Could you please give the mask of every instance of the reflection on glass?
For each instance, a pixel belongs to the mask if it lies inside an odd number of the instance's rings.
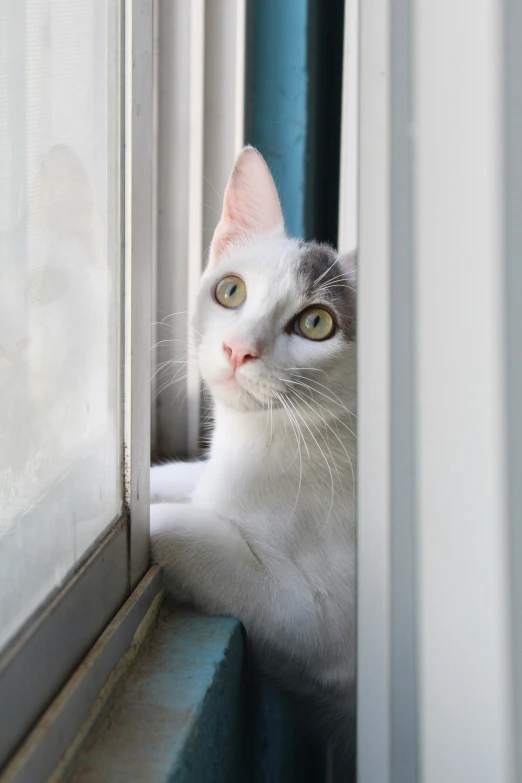
[[[8,0],[0,3],[0,321],[0,646],[7,641],[40,603],[55,589],[120,511],[119,277],[121,236],[120,187],[119,4],[94,0]]]

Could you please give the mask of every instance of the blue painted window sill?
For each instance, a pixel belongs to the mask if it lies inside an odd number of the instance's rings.
[[[80,754],[72,778],[73,783],[223,783],[301,783],[322,781],[320,756],[296,729],[288,708],[274,689],[257,678],[250,657],[246,654],[242,630],[238,622],[232,619],[206,617],[174,607],[166,601],[161,609],[158,622],[139,657],[105,709]]]

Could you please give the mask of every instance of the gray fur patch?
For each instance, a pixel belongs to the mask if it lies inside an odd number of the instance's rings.
[[[311,242],[302,244],[302,249],[298,261],[297,273],[305,289],[306,295],[310,300],[310,304],[325,304],[333,310],[336,316],[338,327],[348,341],[354,341],[356,337],[356,262],[354,256],[341,256],[329,245]]]

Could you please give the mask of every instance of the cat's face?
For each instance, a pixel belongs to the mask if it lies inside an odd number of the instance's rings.
[[[240,157],[227,189],[223,217],[214,238],[209,265],[202,278],[194,320],[195,338],[202,377],[217,400],[237,410],[252,410],[282,406],[289,392],[309,398],[305,392],[310,378],[324,385],[326,377],[335,385],[348,385],[355,359],[355,266],[353,261],[340,257],[328,246],[302,242],[286,237],[278,198],[268,170],[259,154],[247,148]]]

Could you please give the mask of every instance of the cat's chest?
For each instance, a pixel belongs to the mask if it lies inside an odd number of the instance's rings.
[[[210,460],[193,497],[194,502],[210,506],[219,513],[225,514],[234,518],[255,512],[267,513],[272,505],[279,508],[284,505],[289,491],[295,486],[297,491],[300,473],[291,466],[279,470],[274,466],[257,459],[252,459],[251,455],[218,455]]]
[[[328,467],[320,454],[300,454],[294,450],[276,455],[242,453],[218,454],[211,458],[192,497],[194,503],[203,505],[245,526],[252,526],[256,529],[288,529],[296,527],[314,527],[318,524],[324,524],[329,516],[334,520],[352,515],[354,493],[347,475],[346,481],[340,481],[334,467]]]

